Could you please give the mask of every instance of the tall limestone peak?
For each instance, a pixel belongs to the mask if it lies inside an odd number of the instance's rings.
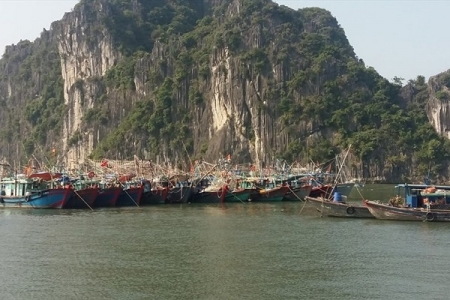
[[[411,115],[412,109],[399,94],[400,86],[389,82],[357,58],[342,29],[330,12],[319,8],[291,9],[268,0],[210,0],[198,1],[176,0],[84,0],[34,42],[22,42],[9,48],[0,62],[0,100],[4,108],[0,113],[0,137],[4,141],[18,141],[18,145],[0,149],[0,155],[9,159],[25,160],[28,156],[48,157],[50,149],[57,148],[57,155],[49,160],[61,160],[72,169],[89,157],[106,157],[129,158],[135,154],[141,157],[185,165],[189,164],[189,159],[202,158],[212,160],[231,153],[236,162],[272,163],[278,158],[308,162],[320,162],[332,158],[352,144],[351,160],[352,176],[397,178],[403,174],[414,176],[416,167],[425,168],[432,160],[444,158],[446,142],[435,133],[421,140],[414,133],[420,128],[431,128],[424,110],[418,118]],[[421,152],[431,141],[440,143],[432,157]],[[412,141],[420,146],[410,147]]]

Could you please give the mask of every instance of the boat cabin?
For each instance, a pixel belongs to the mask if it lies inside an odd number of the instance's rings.
[[[239,188],[248,189],[255,189],[256,187],[255,181],[251,180],[241,180],[239,183]]]
[[[31,180],[19,180],[9,179],[5,179],[1,181],[1,192],[2,196],[12,197],[15,196],[26,196],[26,195],[43,189],[39,183],[39,182]]]
[[[291,188],[299,188],[305,185],[306,184],[304,180],[291,180],[293,181],[289,181],[288,183]]]
[[[413,208],[423,208],[429,205],[430,207],[443,206],[450,205],[450,186],[433,186],[417,184],[401,184],[396,186],[398,190],[398,195],[401,195],[401,190],[403,190],[405,202],[406,206]]]
[[[72,186],[75,190],[79,190],[96,187],[99,186],[100,182],[97,180],[90,180],[80,179],[78,180],[77,180],[71,184]],[[70,181],[66,182],[66,183],[70,184]],[[64,182],[61,183],[64,184]]]
[[[271,178],[259,178],[254,182],[255,186],[259,189],[266,189],[264,190],[272,189],[276,188],[278,185],[275,179]],[[283,185],[282,184],[281,180],[279,185]]]

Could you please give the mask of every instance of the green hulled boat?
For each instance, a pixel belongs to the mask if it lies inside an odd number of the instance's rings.
[[[282,201],[284,197],[289,190],[289,186],[280,186],[276,187],[267,189],[261,189],[257,194],[253,194],[252,197],[251,201],[258,202],[275,202]]]
[[[229,191],[228,191],[224,201],[227,202],[247,202],[250,196],[253,191],[252,189],[237,189],[239,190]]]

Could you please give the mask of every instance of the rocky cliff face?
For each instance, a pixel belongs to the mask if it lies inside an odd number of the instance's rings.
[[[0,134],[3,146],[0,151],[1,158],[18,163],[25,154],[29,156],[34,154],[42,156],[54,146],[54,137],[58,137],[61,127],[60,116],[62,115],[63,107],[62,80],[59,54],[57,48],[57,36],[52,28],[51,30],[42,32],[40,37],[32,43],[28,41],[21,41],[16,45],[8,46],[0,62],[0,101],[1,105],[0,116]]]
[[[450,137],[450,88],[450,71],[448,71],[437,75],[430,77],[428,83],[429,100],[426,107],[427,114],[430,121],[433,126],[439,134],[449,139]]]
[[[190,159],[203,158],[210,161],[231,153],[236,162],[253,162],[259,165],[269,164],[279,157],[307,162],[327,160],[352,145],[351,163],[354,177],[398,177],[411,172],[408,162],[428,165],[431,155],[412,159],[417,150],[407,148],[401,130],[391,131],[408,123],[411,131],[415,131],[423,120],[409,120],[408,111],[418,90],[413,87],[409,100],[404,88],[399,98],[399,87],[388,82],[356,57],[336,19],[326,10],[312,8],[295,11],[267,0],[142,1],[96,0],[83,0],[60,21],[56,22],[34,42],[23,42],[8,48],[0,63],[0,100],[4,108],[0,112],[1,141],[20,141],[17,146],[0,149],[1,156],[22,161],[32,155],[62,161],[72,169],[90,156],[99,157],[129,158],[135,155],[187,165]],[[445,131],[446,109],[441,108],[443,96],[432,91],[442,90],[442,80],[430,80],[431,98],[427,111],[439,132]],[[52,147],[57,149],[55,157],[50,156]],[[405,121],[401,124],[392,124],[399,118]]]
[[[249,2],[236,0],[213,3],[206,2],[198,11],[205,12],[214,7],[221,7],[221,19],[208,26],[217,26],[224,31],[206,32],[204,41],[197,41],[196,47],[204,47],[207,39],[222,34],[236,21],[230,33],[235,35],[235,49],[226,44],[209,47],[203,54],[207,59],[208,76],[198,76],[199,68],[193,60],[184,66],[186,72],[180,72],[180,55],[191,55],[179,38],[170,37],[166,40],[156,39],[152,49],[134,61],[133,83],[134,87],[122,95],[117,95],[117,89],[111,86],[105,91],[109,102],[113,97],[119,106],[123,106],[127,100],[136,101],[143,98],[155,97],[155,92],[162,82],[155,82],[155,75],[160,78],[180,76],[174,84],[172,95],[171,122],[186,115],[193,123],[187,124],[189,132],[185,137],[189,145],[182,146],[181,140],[177,146],[160,136],[157,150],[164,160],[183,155],[186,148],[209,159],[232,152],[243,161],[254,160],[257,164],[273,161],[277,153],[286,148],[292,139],[285,131],[284,125],[277,122],[280,116],[277,107],[276,97],[280,87],[288,82],[302,66],[295,66],[293,62],[304,59],[304,66],[308,65],[307,59],[295,54],[289,59],[275,57],[287,41],[280,36],[286,25],[283,14],[287,14],[289,18],[305,19],[290,24],[292,32],[290,38],[297,34],[315,34],[322,30],[328,30],[338,37],[329,44],[343,43],[348,56],[354,55],[335,19],[328,12],[320,11],[320,16],[313,13],[303,15],[266,1],[250,3],[261,10],[266,4],[270,20],[250,25]],[[111,128],[111,122],[105,126],[82,126],[84,113],[89,109],[97,108],[94,97],[103,89],[105,73],[122,59],[111,33],[107,28],[98,29],[102,19],[111,16],[113,10],[109,1],[95,1],[90,5],[82,4],[73,12],[66,15],[60,23],[58,48],[61,56],[62,75],[64,80],[65,102],[68,108],[63,127],[63,147],[69,161],[81,161],[94,150]],[[128,147],[144,156],[147,136],[130,134],[125,140],[130,145],[141,144],[141,148]],[[189,100],[189,92],[195,89],[205,101],[196,106]],[[299,123],[302,135],[313,130],[315,123],[308,120]],[[118,113],[112,108],[108,119],[114,123],[128,113]],[[140,16],[142,8],[136,0],[133,9],[135,14]],[[252,55],[261,57],[259,71],[254,65]],[[239,52],[252,51],[246,61]],[[68,143],[72,136],[79,136],[77,143]],[[128,157],[132,153],[123,148],[124,155]],[[295,95],[298,101],[303,95]],[[198,20],[204,15],[197,13]],[[326,80],[326,73],[321,80]],[[154,77],[149,79],[150,72]]]
[[[65,161],[71,165],[75,165],[83,161],[93,151],[100,138],[100,130],[97,126],[89,127],[82,125],[86,111],[93,108],[98,97],[106,92],[100,80],[106,73],[108,69],[117,64],[121,56],[113,41],[111,35],[106,29],[97,27],[100,20],[111,13],[109,5],[106,1],[99,1],[79,5],[73,12],[66,14],[58,25],[58,49],[61,59],[61,73],[64,83],[64,98],[67,109],[63,120],[62,143],[62,151],[66,154]]]

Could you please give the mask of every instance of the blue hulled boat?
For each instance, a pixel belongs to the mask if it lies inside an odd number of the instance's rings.
[[[33,208],[62,208],[66,202],[73,194],[73,190],[69,188],[52,188],[48,186],[48,184],[41,181],[28,178],[6,178],[1,181],[0,203],[0,207],[10,207]]]

